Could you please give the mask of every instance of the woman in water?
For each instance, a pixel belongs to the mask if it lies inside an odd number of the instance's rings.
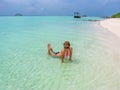
[[[72,61],[72,47],[70,47],[70,42],[69,41],[65,41],[63,45],[65,47],[60,51],[62,52],[54,52],[51,46],[51,44],[48,44],[48,55],[52,56],[61,57],[62,64],[63,63],[65,58],[70,59],[68,60]]]

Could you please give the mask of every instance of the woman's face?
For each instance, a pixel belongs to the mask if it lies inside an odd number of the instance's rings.
[[[68,44],[64,44],[64,48],[69,48],[69,45]]]

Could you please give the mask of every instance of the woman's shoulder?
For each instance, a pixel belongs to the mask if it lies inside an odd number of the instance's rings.
[[[66,50],[64,48],[60,51],[64,52]],[[70,47],[69,50],[72,51],[72,49],[74,48]]]
[[[70,51],[71,50],[74,48],[70,47]]]
[[[64,47],[63,49],[60,51],[64,51]]]

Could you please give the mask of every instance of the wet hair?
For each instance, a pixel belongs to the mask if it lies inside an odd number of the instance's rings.
[[[70,48],[70,42],[69,41],[65,41],[63,45],[67,44]]]

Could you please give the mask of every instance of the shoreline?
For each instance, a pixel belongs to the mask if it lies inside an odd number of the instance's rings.
[[[100,25],[104,28],[108,30],[114,34],[119,38],[120,38],[120,18],[109,18],[111,19],[107,19],[100,21]]]

